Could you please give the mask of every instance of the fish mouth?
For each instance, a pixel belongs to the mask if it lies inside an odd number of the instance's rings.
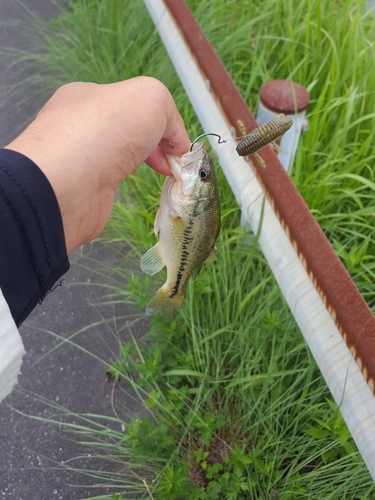
[[[181,156],[176,156],[167,154],[167,158],[169,162],[171,168],[172,174],[176,179],[180,181],[182,172],[187,172],[196,168],[199,162],[203,160],[207,152],[204,142],[198,142],[193,144],[192,150],[188,152]]]

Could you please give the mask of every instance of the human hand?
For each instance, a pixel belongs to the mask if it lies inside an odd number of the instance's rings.
[[[170,175],[170,169],[164,151],[180,156],[188,151],[190,143],[183,121],[167,88],[160,81],[147,77],[139,77],[113,84],[101,85],[90,83],[72,83],[59,88],[23,133],[6,147],[23,154],[35,162],[50,181],[60,206],[68,255],[81,245],[90,241],[100,234],[111,213],[118,184],[144,161],[161,174]]]

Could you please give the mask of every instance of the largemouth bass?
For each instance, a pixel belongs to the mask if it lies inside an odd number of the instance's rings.
[[[167,280],[149,303],[146,310],[146,314],[151,315],[169,307],[180,308],[184,299],[187,285],[193,271],[206,261],[216,260],[214,247],[220,231],[220,203],[217,182],[212,158],[207,151],[203,142],[194,143],[192,150],[181,157],[166,154],[172,171],[172,176],[167,177],[163,186],[159,208],[154,223],[154,231],[157,236],[160,232],[158,243],[145,253],[141,260],[141,269],[152,276],[166,266],[167,270]]]

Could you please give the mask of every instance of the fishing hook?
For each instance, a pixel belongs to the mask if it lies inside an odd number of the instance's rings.
[[[227,141],[222,139],[220,135],[215,133],[205,133],[199,136],[193,141],[191,145],[190,151],[191,153],[194,144],[201,138],[205,136],[211,135],[215,136],[219,138],[218,143],[218,144],[222,144],[227,142]]]

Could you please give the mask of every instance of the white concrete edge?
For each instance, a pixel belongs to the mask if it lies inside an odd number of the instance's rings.
[[[373,479],[375,480],[375,399],[345,343],[313,285],[270,205],[266,202],[264,216],[259,243],[311,351],[344,418]],[[224,117],[221,113],[186,44],[162,0],[143,0],[161,37],[205,132],[216,132],[226,139],[231,139],[231,131]],[[229,140],[228,144],[217,146],[217,138],[209,137],[210,142],[235,196],[243,211],[247,214],[247,219],[255,233],[260,220],[263,191],[247,162],[238,156],[235,150],[236,142]]]

